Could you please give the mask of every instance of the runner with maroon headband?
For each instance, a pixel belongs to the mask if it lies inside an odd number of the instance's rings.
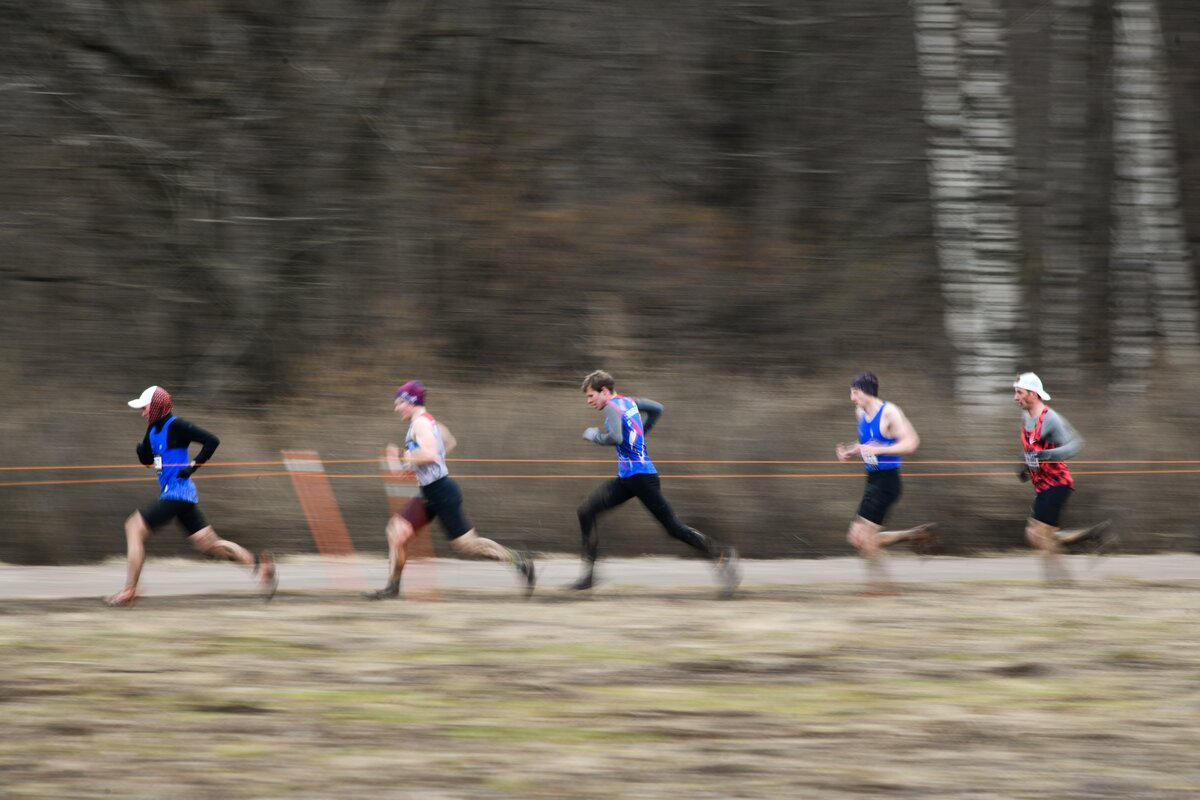
[[[126,521],[125,528],[127,544],[127,581],[123,589],[105,600],[111,606],[131,606],[137,598],[137,588],[145,557],[145,541],[153,530],[173,520],[178,520],[192,546],[205,555],[241,563],[252,568],[252,573],[258,576],[260,589],[269,601],[277,587],[276,567],[268,550],[255,555],[236,543],[219,538],[198,506],[198,495],[191,475],[212,457],[220,442],[216,436],[173,414],[171,395],[159,386],[150,386],[136,399],[128,402],[129,407],[142,409],[142,415],[149,423],[145,436],[136,449],[141,464],[156,468],[161,489],[159,502],[132,514]],[[200,443],[201,449],[194,459],[189,457],[189,444]]]
[[[1095,542],[1106,548],[1114,543],[1107,520],[1086,528],[1063,531],[1059,526],[1063,510],[1074,489],[1074,482],[1066,462],[1082,450],[1083,440],[1065,418],[1045,404],[1052,398],[1044,389],[1041,379],[1034,372],[1021,373],[1014,385],[1014,400],[1023,412],[1020,433],[1024,462],[1017,474],[1022,481],[1031,480],[1036,494],[1025,529],[1026,541],[1041,553],[1044,579],[1048,582],[1069,581],[1070,575],[1061,557],[1064,548],[1085,542]]]
[[[386,529],[389,552],[389,577],[385,588],[364,595],[369,599],[379,600],[397,597],[400,591],[400,580],[407,558],[407,545],[414,535],[436,518],[440,520],[453,550],[461,555],[484,558],[510,563],[522,578],[527,596],[535,589],[535,567],[530,557],[478,535],[463,511],[462,495],[457,483],[450,476],[444,459],[458,444],[448,428],[438,423],[425,407],[425,386],[417,381],[409,381],[397,390],[394,406],[395,412],[410,423],[406,436],[403,455],[396,444],[388,444],[386,456],[392,472],[413,471],[420,491],[399,514],[392,516]]]

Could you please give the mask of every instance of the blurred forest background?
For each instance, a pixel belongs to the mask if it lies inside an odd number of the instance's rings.
[[[613,371],[620,391],[660,400],[668,410],[649,443],[682,518],[755,557],[847,554],[844,534],[861,494],[860,466],[669,464],[669,460],[831,460],[835,443],[855,436],[848,381],[870,368],[924,437],[917,460],[1018,462],[1014,375],[1032,368],[1088,442],[1081,461],[1184,461],[1197,458],[1196,264],[1200,231],[1200,7],[1192,0],[770,0],[765,2],[434,0],[171,0],[0,0],[0,279],[2,438],[0,561],[58,564],[124,553],[123,518],[156,498],[157,485],[145,469],[67,470],[68,466],[132,465],[145,423],[124,403],[153,383],[172,391],[178,413],[222,437],[222,447],[198,480],[203,507],[219,532],[248,545],[298,553],[314,547],[290,482],[278,466],[222,467],[221,462],[278,461],[281,448],[314,448],[332,463],[333,487],[357,549],[383,551],[387,503],[372,460],[405,426],[390,412],[395,385],[415,377],[429,385],[429,409],[456,432],[459,458],[598,459],[596,464],[453,464],[480,532],[535,551],[576,551],[575,507],[600,479],[615,472],[610,452],[583,442],[579,432],[598,421],[577,389],[592,368]],[[981,465],[914,465],[892,522],[940,521],[951,554],[1018,548],[1031,493],[1005,462]],[[1132,550],[1197,550],[1196,475],[1188,465],[1080,465],[1068,522],[1113,517]],[[640,508],[626,507],[603,523],[604,553],[679,553]],[[152,538],[150,553],[181,553],[173,529]]]

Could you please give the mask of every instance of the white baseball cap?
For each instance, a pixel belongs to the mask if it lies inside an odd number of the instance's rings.
[[[1044,401],[1049,401],[1052,397],[1044,391],[1043,385],[1041,379],[1034,372],[1027,372],[1019,375],[1018,380],[1012,384],[1014,388],[1018,388],[1034,392]]]
[[[139,409],[148,406],[151,402],[155,391],[160,388],[157,386],[150,386],[137,398],[127,402],[131,408]]]

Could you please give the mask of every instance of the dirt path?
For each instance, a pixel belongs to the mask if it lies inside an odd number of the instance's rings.
[[[0,564],[0,597],[10,599],[43,599],[97,597],[116,591],[124,582],[124,562],[113,560],[102,564],[66,567],[25,567]],[[979,581],[1036,581],[1039,573],[1036,558],[1029,555],[970,558],[934,558],[896,557],[891,560],[896,580],[905,584],[948,583]],[[143,571],[142,592],[145,597],[245,593],[252,589],[245,570],[225,564],[172,559],[149,561]],[[676,589],[704,587],[712,583],[711,570],[701,561],[664,558],[603,560],[599,593],[637,589]],[[280,592],[289,593],[357,590],[382,584],[387,562],[376,557],[333,563],[314,557],[287,558],[280,566]],[[1200,555],[1176,553],[1140,556],[1074,557],[1067,559],[1076,580],[1088,582],[1124,578],[1155,581],[1200,580]],[[743,561],[745,588],[802,588],[813,585],[852,584],[862,579],[862,562],[856,558]],[[507,593],[517,586],[512,572],[494,563],[438,559],[428,566],[413,562],[413,584],[422,587],[434,581],[444,590]],[[554,592],[577,575],[578,559],[557,556],[540,560],[540,590]]]

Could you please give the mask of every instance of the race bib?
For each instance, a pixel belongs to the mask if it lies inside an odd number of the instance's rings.
[[[154,455],[154,467],[157,473],[160,474],[162,473],[162,457],[159,455]]]
[[[869,467],[878,467],[878,457],[874,454],[867,454],[863,453],[862,458],[865,464]]]
[[[1024,454],[1025,462],[1028,468],[1032,470],[1040,469],[1040,463],[1038,460],[1036,451],[1026,451]]]

